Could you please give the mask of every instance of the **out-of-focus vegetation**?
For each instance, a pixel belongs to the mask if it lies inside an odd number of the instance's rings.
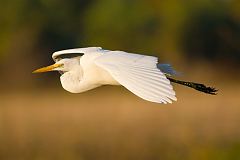
[[[53,51],[64,49],[77,47],[98,46],[109,49],[119,49],[127,51],[155,55],[159,56],[161,62],[168,62],[178,66],[187,66],[200,61],[204,61],[210,64],[226,64],[223,66],[236,67],[240,60],[240,5],[238,0],[220,0],[216,1],[208,0],[179,1],[175,0],[162,1],[148,0],[150,1],[132,0],[72,0],[68,1],[44,0],[15,0],[13,1],[2,1],[0,13],[0,70],[5,80],[10,81],[13,86],[23,85],[27,82],[32,84],[32,77],[29,73],[34,67],[52,62],[50,56]],[[17,83],[11,80],[16,77],[22,79]],[[20,73],[9,76],[10,71]]]
[[[240,0],[166,0],[162,1],[154,0],[40,0],[2,0],[0,14],[0,74],[1,78],[0,109],[0,159],[18,160],[63,159],[72,160],[105,159],[190,159],[218,159],[222,160],[239,159],[240,145],[239,115],[240,111],[239,89],[240,45]],[[176,69],[183,73],[181,79],[197,81],[215,86],[220,90],[218,96],[208,96],[189,89],[174,85],[177,95],[178,101],[171,105],[160,105],[144,101],[120,87],[105,87],[81,94],[70,94],[62,89],[58,77],[58,73],[35,75],[30,74],[34,69],[52,63],[51,54],[57,50],[90,46],[100,46],[107,49],[121,50],[158,56],[161,62],[173,64]]]
[[[204,94],[199,94],[192,90],[176,87],[177,93],[178,101],[171,105],[161,105],[144,101],[122,88],[118,87],[113,87],[101,88],[81,94],[69,94],[61,90],[55,91],[38,91],[27,93],[20,92],[5,95],[1,95],[0,120],[0,159],[17,160],[32,160],[36,159],[49,160],[55,159],[62,160],[128,160],[136,159],[140,160],[153,159],[176,160],[182,159],[187,160],[194,160],[198,159],[207,160],[217,159],[218,160],[240,159],[240,129],[239,127],[240,115],[239,87],[230,88],[217,84],[224,90],[217,96],[207,96]]]

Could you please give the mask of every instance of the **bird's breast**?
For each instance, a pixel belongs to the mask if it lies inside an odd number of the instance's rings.
[[[94,64],[92,64],[92,65],[81,69],[77,69],[64,73],[60,78],[62,86],[64,89],[72,93],[79,93],[87,91],[103,85],[120,85],[111,75],[110,73]]]

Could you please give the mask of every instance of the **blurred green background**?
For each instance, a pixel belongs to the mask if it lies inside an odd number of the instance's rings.
[[[239,84],[240,76],[238,70],[240,66],[240,0],[196,0],[188,1],[166,0],[162,1],[150,0],[73,0],[66,1],[60,0],[1,0],[0,21],[0,73],[1,77],[0,110],[0,159],[7,160],[37,160],[64,159],[68,160],[113,159],[207,159],[240,159],[240,116]],[[55,51],[65,49],[91,46],[99,46],[106,49],[119,50],[158,56],[160,62],[170,63],[183,74],[179,79],[201,82],[220,88],[219,94],[215,96],[205,95],[184,87],[174,85],[178,100],[171,105],[156,104],[144,101],[130,93],[122,87],[105,86],[82,94],[71,94],[63,90],[60,84],[58,73],[50,73],[38,75],[30,74],[35,69],[52,63],[51,54]]]

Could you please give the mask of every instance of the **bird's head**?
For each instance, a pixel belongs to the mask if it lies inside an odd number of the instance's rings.
[[[35,73],[39,73],[53,71],[67,72],[71,70],[75,67],[80,65],[80,62],[78,58],[64,58],[66,59],[62,59],[56,62],[55,64],[47,66],[48,67],[43,67],[32,72]]]

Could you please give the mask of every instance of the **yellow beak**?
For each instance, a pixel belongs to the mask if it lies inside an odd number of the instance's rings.
[[[63,66],[63,64],[54,64],[52,65],[38,69],[32,72],[33,73],[39,73],[53,71],[53,69]]]

